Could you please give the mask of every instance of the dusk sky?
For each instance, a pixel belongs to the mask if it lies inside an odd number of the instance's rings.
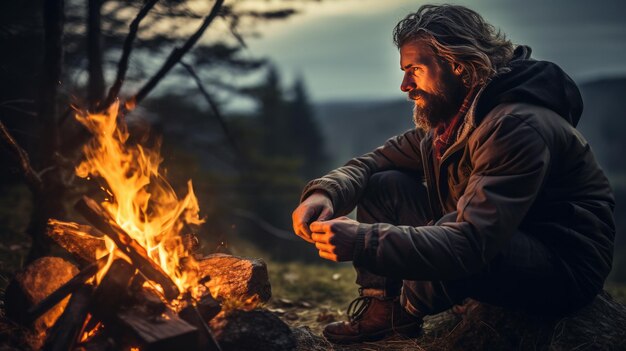
[[[297,6],[303,12],[287,20],[258,28],[261,38],[248,40],[247,56],[268,57],[278,65],[287,86],[298,73],[304,77],[312,99],[316,102],[339,100],[381,100],[405,97],[399,90],[401,76],[398,51],[392,43],[391,32],[396,23],[408,13],[415,10],[426,1],[404,0],[330,0]],[[514,1],[510,0],[466,0],[447,2],[468,6],[479,12],[491,23],[502,30],[516,44],[531,45],[534,58],[557,62],[579,83],[592,78],[603,76],[626,75],[626,0],[579,1],[557,0],[553,1],[539,0]]]

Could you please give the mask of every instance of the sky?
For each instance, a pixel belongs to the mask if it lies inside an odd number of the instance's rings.
[[[392,29],[399,20],[426,2],[413,0],[327,0],[298,5],[300,13],[284,21],[269,24],[258,28],[259,38],[248,39],[246,56],[270,58],[278,66],[287,86],[299,75],[304,78],[311,98],[315,103],[344,100],[377,101],[404,97],[399,88],[402,73],[399,68],[399,54],[392,42]],[[466,0],[446,2],[468,6],[477,11],[489,22],[503,31],[514,44],[523,44],[531,46],[534,58],[556,62],[579,83],[599,77],[618,75],[626,76],[626,0],[599,0],[593,1],[569,0]]]

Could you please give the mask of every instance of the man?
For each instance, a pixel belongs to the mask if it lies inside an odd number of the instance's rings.
[[[611,267],[614,232],[613,197],[609,182],[598,165],[585,139],[574,129],[582,112],[582,100],[575,84],[556,64],[530,59],[530,47],[514,46],[475,12],[462,6],[426,5],[396,24],[393,38],[400,51],[400,68],[405,72],[401,88],[414,103],[414,120],[417,128],[387,141],[384,145],[315,180],[305,187],[300,206],[292,213],[295,233],[316,246],[321,257],[334,261],[353,261],[361,294],[348,308],[349,321],[329,324],[323,334],[332,342],[355,342],[381,338],[395,331],[410,334],[418,333],[423,316],[438,313],[468,298],[510,308],[545,314],[563,314],[587,305],[600,290]],[[344,217],[357,206],[357,221]]]

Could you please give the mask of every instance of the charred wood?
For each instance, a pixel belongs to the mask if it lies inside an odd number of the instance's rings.
[[[196,302],[188,301],[188,305],[179,312],[180,317],[198,329],[198,344],[202,350],[222,351],[207,323],[220,312],[221,308],[220,304],[208,294]]]
[[[142,246],[122,229],[109,214],[93,200],[85,196],[77,203],[76,208],[88,221],[114,241],[118,249],[126,255],[132,262],[135,267],[149,280],[153,281],[162,287],[165,298],[169,301],[179,296],[179,292],[178,288],[168,275],[148,255],[146,249]]]
[[[72,222],[63,222],[52,219],[48,221],[47,235],[59,245],[73,255],[76,259],[82,263],[90,263],[96,260],[96,255],[98,251],[107,250],[103,236],[104,234],[93,227]]]
[[[117,331],[130,337],[132,345],[146,351],[194,350],[198,349],[197,340],[197,328],[196,328],[180,318],[169,309],[159,315],[155,315],[140,306],[132,306],[131,308],[120,311],[116,314],[114,323],[112,324]]]
[[[108,270],[98,285],[96,289],[92,300],[90,312],[98,319],[106,323],[111,320],[119,309],[130,301],[131,297],[129,289],[132,279],[135,274],[136,270],[132,265],[123,259],[118,258],[112,262]]]
[[[61,351],[72,350],[75,344],[87,316],[93,290],[93,286],[89,284],[84,284],[76,291],[72,295],[63,313],[56,322],[49,332],[43,348],[44,351]]]

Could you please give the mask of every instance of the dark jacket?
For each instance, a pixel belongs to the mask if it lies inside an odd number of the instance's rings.
[[[397,169],[421,172],[427,186],[430,205],[435,221],[431,226],[414,227],[385,224],[360,224],[354,255],[355,265],[364,267],[375,273],[410,280],[443,280],[467,277],[482,270],[503,248],[513,233],[518,230],[534,236],[548,247],[575,288],[587,296],[600,290],[611,268],[615,230],[613,215],[614,200],[608,180],[599,166],[586,140],[575,128],[582,112],[582,99],[574,82],[555,64],[530,59],[530,48],[519,46],[507,72],[497,75],[478,93],[462,124],[456,141],[443,155],[439,163],[434,160],[432,146],[432,133],[412,130],[391,139],[372,152],[351,160],[347,164],[308,184],[303,193],[303,199],[315,190],[323,190],[332,198],[336,216],[345,215],[355,208],[372,174],[386,170]]]

